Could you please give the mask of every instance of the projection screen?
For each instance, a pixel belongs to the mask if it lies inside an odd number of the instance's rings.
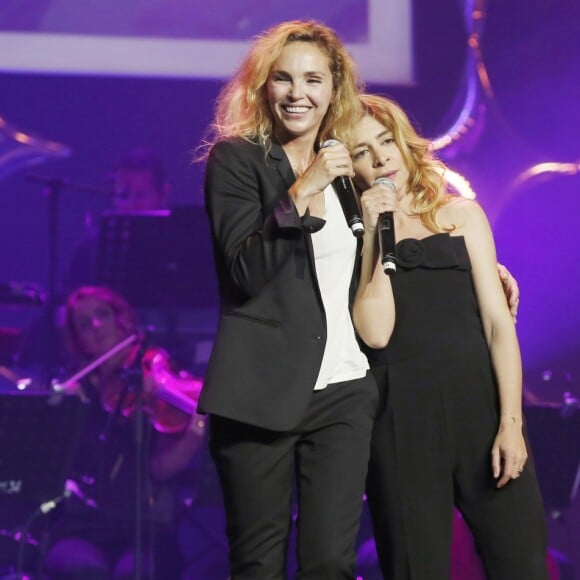
[[[296,18],[319,20],[334,28],[347,45],[358,64],[365,81],[387,84],[408,85],[413,83],[411,0],[296,0],[290,3],[277,0],[120,0],[3,0],[0,6],[0,71],[44,73],[223,79],[230,76],[247,50],[250,39],[275,23]]]

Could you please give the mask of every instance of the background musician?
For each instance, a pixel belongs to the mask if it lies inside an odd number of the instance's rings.
[[[51,579],[135,578],[136,517],[135,496],[142,491],[142,516],[141,567],[143,578],[179,578],[185,563],[178,546],[191,541],[192,527],[183,523],[195,519],[195,509],[206,509],[205,490],[218,487],[211,485],[210,463],[205,460],[205,419],[195,413],[201,381],[187,374],[173,372],[166,351],[145,345],[133,310],[121,295],[106,287],[84,286],[72,293],[66,303],[65,331],[68,349],[82,364],[94,361],[123,341],[135,336],[135,340],[114,354],[77,383],[63,382],[67,392],[79,396],[82,401],[83,427],[75,456],[71,477],[79,486],[79,495],[66,501],[52,528],[51,544],[45,559],[45,570]],[[207,569],[199,572],[201,577],[213,577],[214,571],[225,558],[219,553],[220,541],[215,539],[217,532],[201,530],[195,543],[204,550]],[[178,392],[178,400],[186,401],[181,410],[161,397],[168,388]],[[178,538],[178,523],[181,530],[187,526],[189,537]],[[139,421],[137,399],[140,390],[143,412]],[[140,466],[142,476],[136,476]]]
[[[164,163],[156,151],[147,147],[135,147],[123,153],[108,176],[112,189],[112,211],[120,212],[143,213],[166,209],[172,187],[167,179]],[[94,284],[98,283],[97,268],[97,256],[99,235],[97,223],[89,223],[86,232],[73,249],[72,256],[64,274],[63,283],[63,292],[67,294],[82,285]]]

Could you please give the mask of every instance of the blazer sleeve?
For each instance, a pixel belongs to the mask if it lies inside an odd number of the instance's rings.
[[[273,278],[290,258],[299,243],[303,243],[304,234],[302,221],[290,197],[286,186],[275,168],[268,167],[263,149],[256,145],[240,140],[219,142],[213,148],[209,156],[206,171],[205,188],[206,206],[212,230],[217,259],[228,279],[247,296],[255,296]]]

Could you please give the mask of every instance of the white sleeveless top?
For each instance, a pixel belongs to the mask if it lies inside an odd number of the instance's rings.
[[[330,184],[324,191],[325,214],[321,217],[327,221],[322,229],[312,234],[316,272],[326,314],[327,328],[327,340],[320,370],[314,389],[324,389],[328,384],[351,380],[364,377],[369,366],[366,357],[361,351],[358,345],[349,309],[349,292],[357,248],[356,240],[347,224],[338,197]]]

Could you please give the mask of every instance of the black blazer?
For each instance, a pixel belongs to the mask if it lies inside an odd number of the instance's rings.
[[[301,420],[311,397],[320,367],[326,341],[326,319],[315,271],[310,233],[320,228],[325,221],[309,216],[300,218],[287,191],[296,178],[281,146],[274,144],[267,155],[261,146],[239,139],[233,139],[215,144],[209,156],[205,183],[206,205],[211,227],[220,292],[221,308],[218,332],[204,382],[198,410],[273,430],[289,430]]]

